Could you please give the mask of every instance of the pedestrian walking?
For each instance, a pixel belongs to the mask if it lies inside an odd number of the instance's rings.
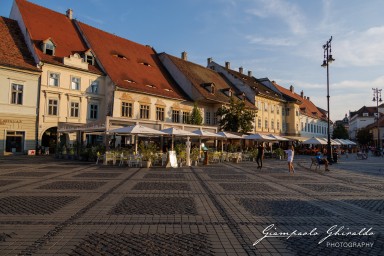
[[[264,149],[264,144],[263,142],[259,144],[257,148],[258,150],[258,151],[257,155],[256,160],[258,166],[257,169],[261,169],[263,165]]]
[[[294,153],[294,146],[292,145],[286,150],[284,150],[287,155],[287,159],[288,167],[289,171],[291,174],[295,172],[294,169],[293,165]]]

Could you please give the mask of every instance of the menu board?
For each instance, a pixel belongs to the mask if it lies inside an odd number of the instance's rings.
[[[178,167],[177,162],[176,151],[168,151],[168,160],[167,165],[168,167],[168,162],[170,166],[174,168],[177,168]]]

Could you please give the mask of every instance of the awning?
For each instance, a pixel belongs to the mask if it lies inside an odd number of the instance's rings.
[[[290,140],[302,142],[306,140],[311,139],[307,137],[297,136],[281,136]]]

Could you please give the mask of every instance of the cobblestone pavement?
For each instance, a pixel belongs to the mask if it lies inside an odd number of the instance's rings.
[[[310,158],[298,156],[295,160],[295,175],[289,175],[285,161],[266,159],[262,170],[255,169],[255,162],[226,163],[170,169],[160,168],[136,168],[105,166],[77,161],[60,161],[47,156],[37,157],[20,156],[0,158],[0,255],[202,255],[384,255],[384,173],[379,170],[384,167],[384,158],[369,159],[365,161],[353,159],[340,159],[339,163],[332,165],[329,172],[309,169]],[[265,237],[263,233],[268,233],[271,237]]]

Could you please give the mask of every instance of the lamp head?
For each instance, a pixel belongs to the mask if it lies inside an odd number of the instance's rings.
[[[374,101],[375,103],[376,99],[374,96],[372,101]]]
[[[329,55],[328,60],[329,64],[330,63],[334,61],[336,60],[331,56],[333,55]]]

